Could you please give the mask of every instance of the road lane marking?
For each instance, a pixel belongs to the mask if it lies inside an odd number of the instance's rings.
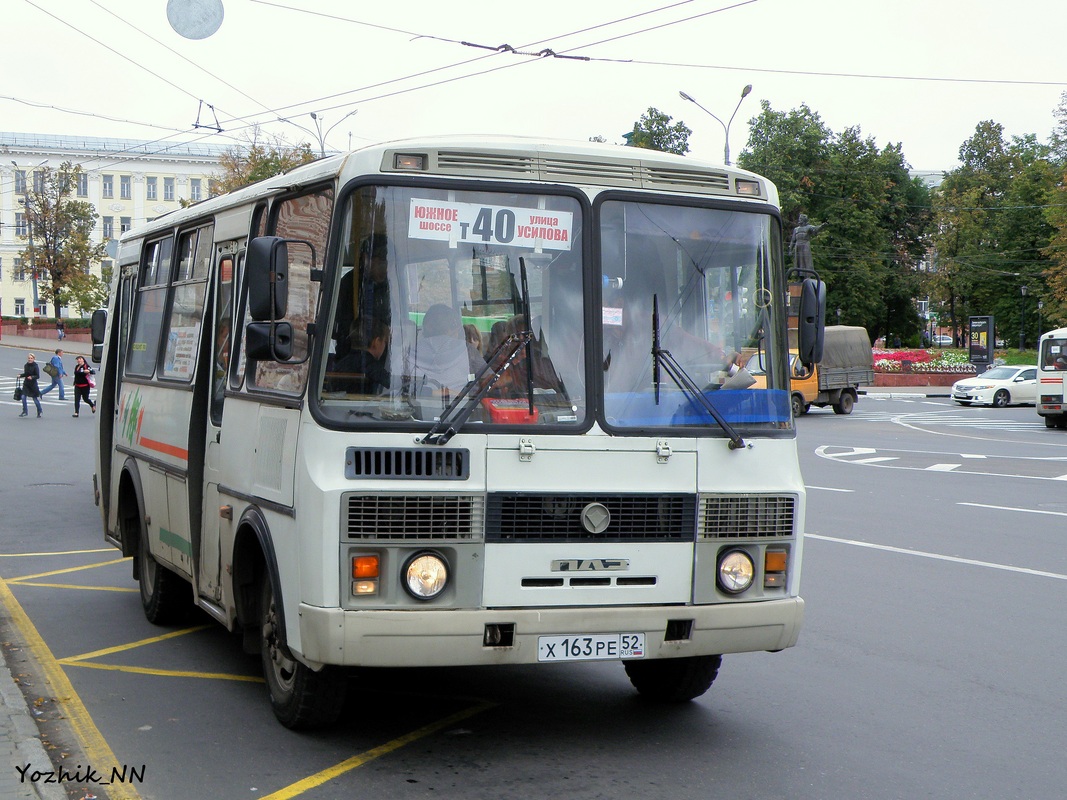
[[[126,652],[130,650],[194,633],[214,627],[213,625],[201,625],[170,632],[123,645],[114,646],[83,654],[64,658],[60,662],[71,663],[90,659],[121,652]]]
[[[1001,506],[969,502],[958,502],[957,505],[999,510],[1058,516],[1067,516],[1067,512],[1062,512],[1047,510],[1028,508]]]
[[[59,659],[58,663],[64,666],[76,667],[134,674],[148,675],[158,677],[170,677],[188,679],[200,679],[263,683],[266,682],[262,676],[237,674],[233,673],[213,673],[162,669],[84,661],[73,663],[65,659]]]
[[[958,469],[962,465],[957,463],[942,463],[929,466],[924,469],[927,471],[935,471],[946,472]]]
[[[1044,577],[1067,581],[1067,575],[1063,574],[970,559],[910,549],[808,533],[804,537],[841,544],[845,544],[870,549],[943,561],[971,566],[975,566],[1039,577]]]
[[[107,553],[113,553],[116,548],[110,547],[104,548],[85,550],[63,551],[33,552],[25,553],[0,553],[0,558],[19,558],[49,556],[62,556],[84,554]]]
[[[7,581],[0,579],[0,601],[12,622],[18,630],[31,655],[44,673],[46,681],[53,694],[56,705],[63,710],[67,722],[80,743],[86,759],[101,772],[109,773],[113,767],[121,769],[121,764],[115,756],[62,668],[22,607],[12,593]],[[108,797],[112,800],[140,800],[140,794],[129,784],[112,784],[107,787]]]
[[[74,567],[67,568],[16,577],[7,579],[7,583],[18,583],[26,581],[83,571],[84,570],[119,564],[130,559],[124,557],[112,560]]]
[[[446,727],[473,716],[497,705],[487,701],[479,701],[474,706],[427,725],[384,744],[347,759],[334,766],[261,798],[260,800],[289,800],[302,794],[369,762],[441,730]]]

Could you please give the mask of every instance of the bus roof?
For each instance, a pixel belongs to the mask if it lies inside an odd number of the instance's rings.
[[[778,194],[773,182],[748,171],[654,150],[581,141],[549,140],[503,136],[467,136],[455,135],[394,140],[377,143],[301,165],[284,173],[166,214],[124,235],[121,241],[140,238],[148,233],[188,222],[236,205],[255,203],[259,199],[339,177],[344,180],[364,174],[427,175],[637,189],[694,195],[729,197],[778,206]],[[423,158],[419,169],[399,166],[399,156]]]

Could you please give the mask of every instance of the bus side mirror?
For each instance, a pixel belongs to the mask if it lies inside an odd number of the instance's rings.
[[[285,317],[287,306],[288,249],[287,240],[278,237],[266,236],[252,239],[248,248],[246,262],[249,312],[252,319],[258,321],[278,320]]]
[[[798,351],[799,359],[807,368],[822,361],[824,338],[826,306],[826,287],[823,281],[812,278],[806,278],[802,281],[800,300],[798,330]]]
[[[248,322],[245,335],[246,349],[246,356],[249,361],[271,361],[286,362],[292,358],[293,332],[291,324],[287,322],[261,322]]]
[[[102,345],[105,340],[105,335],[107,320],[107,313],[106,309],[98,309],[92,313],[91,322],[91,341],[93,345]]]

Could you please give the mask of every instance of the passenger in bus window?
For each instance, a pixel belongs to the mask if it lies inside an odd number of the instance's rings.
[[[415,340],[409,361],[413,366],[413,388],[416,394],[434,393],[438,390],[446,389],[453,393],[459,392],[486,363],[478,350],[467,343],[459,313],[452,307],[441,304],[434,304],[425,312],[422,328]]]
[[[344,389],[357,389],[358,393],[379,394],[389,390],[391,382],[388,353],[390,338],[390,327],[383,321],[379,320],[374,323],[370,340],[366,343],[358,342],[354,343],[347,355],[339,359],[333,369],[333,381]]]

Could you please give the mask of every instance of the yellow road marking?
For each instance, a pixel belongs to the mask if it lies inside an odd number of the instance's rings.
[[[264,679],[260,676],[254,676],[220,673],[211,673],[160,669],[88,662],[75,662],[65,659],[59,659],[58,663],[65,666],[78,667],[111,671],[167,677],[205,679],[263,683]]]
[[[482,701],[475,706],[425,726],[395,739],[387,743],[345,760],[336,765],[264,797],[260,800],[289,800],[323,784],[369,762],[425,737],[455,723],[493,707],[494,703]]]
[[[111,547],[106,548],[85,550],[63,551],[36,552],[26,553],[0,553],[0,558],[17,558],[66,555],[89,554],[107,552],[112,552],[117,548]]]
[[[75,656],[59,659],[63,663],[72,663],[115,653],[122,652],[157,643],[207,629],[212,626],[202,625],[166,633],[123,645],[119,645]]]
[[[7,579],[7,583],[18,583],[24,581],[31,580],[82,571],[88,569],[118,564],[128,560],[127,558],[120,558],[114,560],[87,565],[22,576]]]
[[[110,773],[112,767],[122,768],[61,667],[22,607],[12,593],[6,581],[0,579],[0,600],[26,643],[31,654],[44,672],[46,680],[54,692],[56,703],[63,711],[68,723],[80,742],[87,760],[102,773]],[[108,787],[108,795],[111,800],[140,800],[140,796],[132,786],[125,784],[115,784]]]
[[[115,587],[95,586],[71,584],[59,584],[38,582],[21,579],[9,580],[9,583],[21,586],[28,586],[44,588],[66,589],[96,591],[105,591],[125,593],[135,593],[139,591],[137,588],[123,587]]]

